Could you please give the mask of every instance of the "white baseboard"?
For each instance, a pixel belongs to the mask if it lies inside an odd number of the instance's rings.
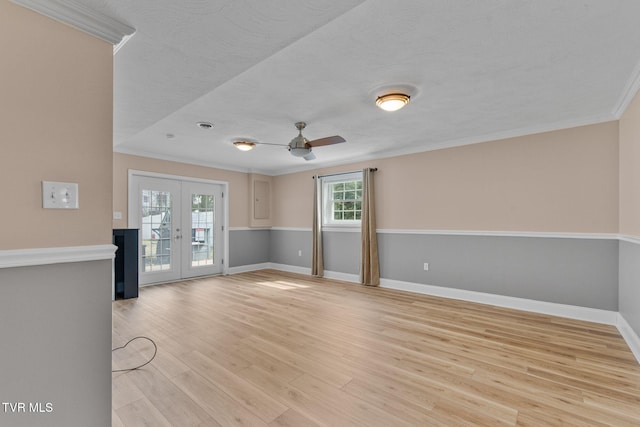
[[[324,277],[330,279],[336,280],[356,283],[360,283],[360,278],[358,274],[353,274],[331,271],[324,271]]]
[[[231,274],[229,275],[260,270],[267,269],[271,268],[271,263],[266,263],[254,264],[249,265],[245,265],[234,267],[229,267],[226,272],[226,274]]]
[[[267,262],[258,264],[246,265],[231,268],[227,269],[227,274],[237,274],[245,272],[255,271],[265,269],[272,269],[306,275],[311,275],[311,268],[290,265]],[[324,277],[330,279],[358,283],[360,282],[359,275],[332,271],[324,271]]]
[[[640,364],[640,338],[620,313],[618,313],[617,318],[617,327],[619,331],[637,360]]]
[[[605,310],[583,307],[526,299],[458,289],[386,279],[381,279],[381,287],[418,293],[491,305],[563,317],[612,325],[617,325],[617,312]]]
[[[268,268],[282,271],[289,272],[306,275],[311,275],[311,268],[297,266],[282,264],[274,263],[270,263]]]

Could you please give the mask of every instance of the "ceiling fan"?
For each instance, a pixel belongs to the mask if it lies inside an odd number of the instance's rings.
[[[234,142],[234,145],[242,150],[241,145],[245,146],[245,150],[252,149],[254,144],[285,146],[292,155],[296,157],[301,157],[308,161],[316,158],[312,151],[312,147],[317,147],[346,142],[344,138],[336,135],[310,141],[302,135],[302,131],[306,126],[306,122],[296,122],[295,127],[299,130],[299,134],[291,140],[289,144],[278,144],[259,142],[254,142],[240,141]]]

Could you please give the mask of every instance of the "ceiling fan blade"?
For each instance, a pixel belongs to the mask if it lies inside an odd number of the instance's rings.
[[[254,144],[261,145],[282,146],[287,147],[288,147],[288,144],[282,144],[270,143],[264,142],[252,141]]]
[[[329,145],[346,142],[344,138],[336,135],[336,136],[327,137],[310,141],[307,142],[307,144],[313,147],[316,147]]]
[[[310,152],[306,155],[302,157],[307,161],[308,161],[316,159],[316,157],[314,153],[312,152]]]

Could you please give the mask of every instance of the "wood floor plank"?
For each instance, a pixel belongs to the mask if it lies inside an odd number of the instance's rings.
[[[517,426],[524,427],[556,426],[585,427],[585,426],[594,427],[612,427],[612,425],[607,423],[602,423],[579,414],[571,414],[553,407],[548,407],[543,404],[535,408],[521,409],[518,415]],[[620,425],[616,424],[615,427],[626,427],[624,424]]]
[[[113,375],[112,376],[112,409],[117,409],[141,399],[145,397],[143,392],[137,387],[125,373],[118,373]]]
[[[125,424],[121,421],[119,417],[115,411],[112,411],[112,420],[111,427],[125,427]]]
[[[341,413],[344,419],[348,419],[357,424],[367,426],[378,424],[378,425],[397,426],[399,427],[412,425],[410,423],[398,417],[394,414],[384,411],[360,398],[344,392],[341,388],[337,388],[313,376],[305,374],[290,382],[290,385]]]
[[[215,385],[193,371],[188,371],[173,378],[172,380],[176,385],[209,413],[213,419],[222,425],[227,426],[268,426],[260,418],[244,407],[242,403],[235,400]]]
[[[195,351],[199,352],[209,358],[216,361],[216,363],[222,366],[226,369],[233,372],[243,369],[251,365],[251,363],[245,356],[245,354],[239,354],[234,351],[238,342],[238,338],[232,338],[224,337],[219,340],[215,340],[212,344],[209,340],[199,339],[193,340],[191,348],[187,351],[181,352],[180,358],[184,361],[186,356]]]
[[[256,366],[286,382],[288,382],[298,377],[303,374],[302,370],[298,369],[291,365],[274,357],[255,347],[245,342],[239,342],[235,347],[232,354],[236,355],[250,361],[250,365]]]
[[[320,425],[313,421],[293,409],[289,409],[269,424],[270,427],[317,427]]]
[[[376,373],[372,370],[356,377],[344,387],[347,391],[351,388],[353,384],[362,384],[363,388],[376,390],[370,395],[372,398],[377,394],[388,396],[394,396],[392,399],[400,401],[405,401],[422,411],[428,411],[432,409],[440,398],[442,394],[443,390],[429,385],[415,383],[409,378],[398,375],[389,375]]]
[[[167,420],[163,416],[154,405],[150,403],[148,399],[143,398],[119,408],[115,411],[122,424],[126,426],[145,426],[170,427],[171,423]]]
[[[184,356],[185,363],[202,376],[212,382],[216,383],[220,389],[236,400],[242,403],[245,408],[251,411],[267,423],[272,421],[285,412],[288,408],[275,400],[261,390],[232,372],[227,370],[222,366],[217,364],[215,360],[203,355],[196,350]]]
[[[260,368],[255,366],[252,366],[238,373],[243,377],[257,386],[289,408],[293,409],[317,424],[323,426],[354,426],[358,425],[351,419],[347,418],[334,408],[291,386],[280,378],[274,376]]]
[[[340,372],[325,364],[320,364],[306,357],[294,352],[290,351],[290,347],[285,342],[269,342],[258,336],[252,336],[242,341],[245,343],[249,343],[260,348],[266,353],[304,372],[309,372],[318,377],[321,378],[335,386],[340,387],[348,383],[353,378]]]
[[[150,336],[158,345],[157,360],[137,372],[114,374],[113,401],[114,425],[273,426],[391,426],[412,425],[441,426],[640,425],[640,366],[615,327],[498,307],[274,271],[265,270],[228,276],[218,276],[142,288],[138,299],[113,302],[113,337],[114,347],[137,335]],[[143,361],[148,348],[137,342],[128,353],[113,354],[114,368]]]
[[[623,419],[630,423],[637,423],[637,417],[630,417],[626,414],[636,414],[640,412],[640,395],[631,401],[623,401],[614,397],[585,391],[583,394],[584,403],[589,407],[596,408],[600,411],[614,415]]]
[[[168,421],[173,425],[190,426],[196,426],[208,418],[209,414],[194,402],[190,397],[177,387],[154,366],[151,366],[146,369],[142,369],[131,372],[127,374],[128,377],[135,386],[144,393],[145,397],[163,416]]]
[[[341,389],[349,394],[376,406],[385,411],[401,418],[412,425],[436,425],[435,421],[429,414],[436,403],[428,400],[421,400],[419,404],[409,400],[397,389],[391,390],[386,387],[381,387],[380,383],[372,383],[359,378],[355,378]],[[398,397],[401,393],[404,397]]]

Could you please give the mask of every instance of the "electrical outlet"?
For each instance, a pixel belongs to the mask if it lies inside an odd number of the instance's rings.
[[[423,267],[425,271],[428,271],[429,269],[429,263],[424,263]]]
[[[302,255],[302,250],[299,250],[298,252],[298,256],[301,257]]]

